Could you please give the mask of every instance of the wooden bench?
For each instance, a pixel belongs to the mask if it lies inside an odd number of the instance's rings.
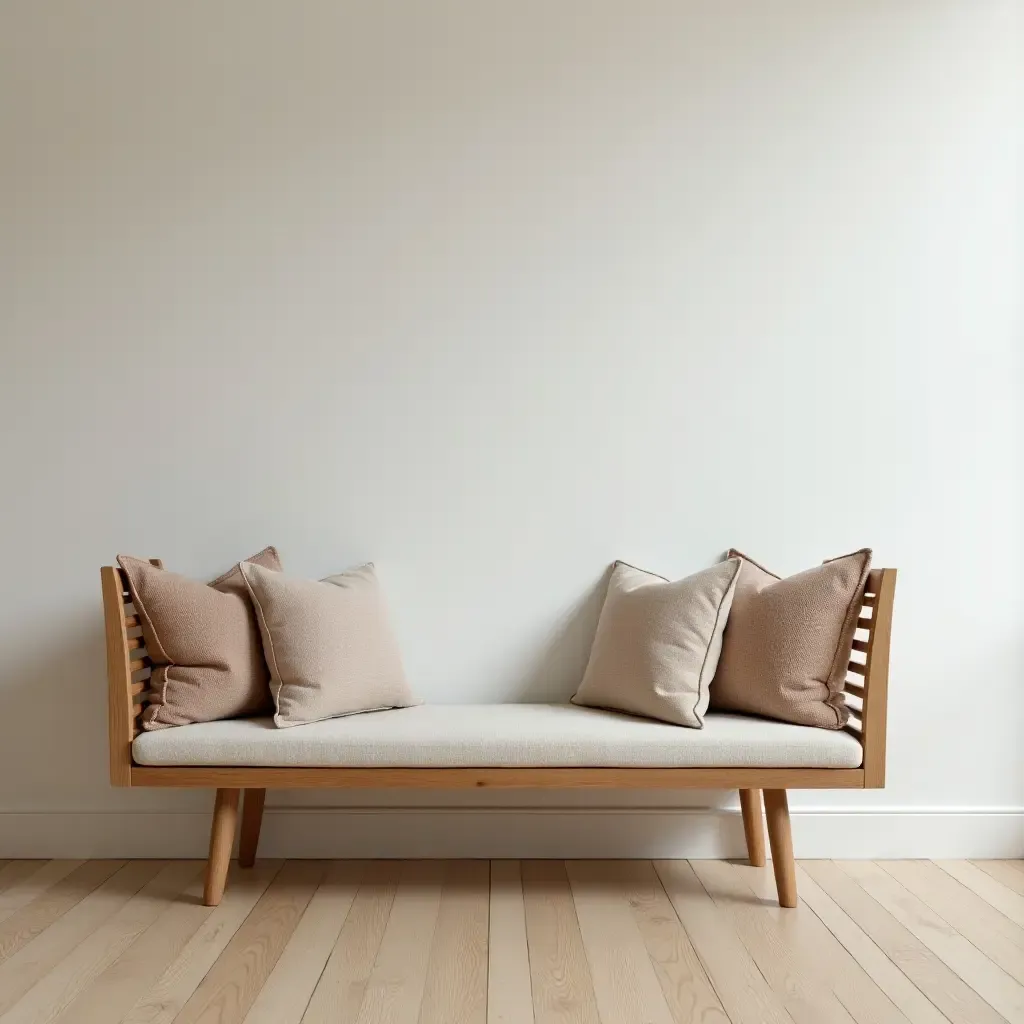
[[[216,790],[204,895],[206,906],[220,903],[235,837],[241,793],[244,789],[238,863],[244,868],[254,864],[267,788],[402,788],[434,790],[475,788],[598,789],[739,789],[749,863],[764,866],[765,852],[762,824],[762,794],[780,906],[795,907],[797,896],[787,790],[881,788],[885,780],[887,681],[896,569],[875,569],[869,573],[845,690],[852,714],[847,730],[862,746],[860,767],[741,767],[729,764],[698,767],[543,766],[505,767],[314,766],[142,765],[132,755],[142,709],[149,695],[150,662],[124,576],[117,567],[101,568],[107,646],[110,777],[113,785],[135,787],[210,788]],[[796,729],[765,722],[765,728]]]

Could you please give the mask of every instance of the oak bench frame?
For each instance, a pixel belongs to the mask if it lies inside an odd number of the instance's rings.
[[[852,712],[847,728],[863,745],[862,767],[854,769],[760,768],[717,767],[679,768],[608,767],[394,768],[140,766],[133,761],[132,748],[142,710],[150,694],[151,663],[123,572],[107,565],[101,571],[107,654],[110,779],[115,787],[213,788],[216,792],[203,900],[207,906],[217,906],[223,894],[237,826],[240,795],[245,790],[239,845],[239,866],[251,867],[255,860],[267,789],[312,788],[503,789],[738,789],[749,861],[757,867],[766,864],[762,818],[762,794],[780,906],[797,906],[796,879],[787,793],[791,789],[854,789],[883,787],[885,782],[888,669],[892,614],[897,569],[872,569],[867,578],[844,694]]]

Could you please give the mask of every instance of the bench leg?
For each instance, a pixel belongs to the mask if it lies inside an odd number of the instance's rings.
[[[797,907],[796,875],[787,795],[785,790],[767,790],[763,791],[769,839],[777,888],[779,906],[787,908]]]
[[[749,862],[752,866],[761,867],[765,866],[766,861],[762,820],[762,800],[761,789],[741,789],[739,793]]]
[[[244,794],[239,847],[239,865],[243,868],[250,868],[254,865],[260,833],[266,793],[266,789],[246,789]]]
[[[217,789],[216,794],[210,840],[209,857],[206,870],[203,901],[205,906],[218,906],[224,891],[236,828],[240,789]]]

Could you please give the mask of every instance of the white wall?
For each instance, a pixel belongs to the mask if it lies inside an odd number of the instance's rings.
[[[40,4],[0,4],[0,284],[3,572],[0,594],[0,813],[0,854],[200,851],[208,793],[120,792],[107,787],[103,656],[97,569],[119,551],[162,556],[170,567],[206,578],[270,542],[292,572],[319,576],[372,557],[385,578],[412,682],[436,702],[567,698],[583,672],[605,565],[620,556],[666,574],[688,574],[734,544],[784,573],[869,543],[879,564],[900,566],[892,662],[889,787],[883,792],[796,795],[801,853],[861,853],[1024,852],[1024,728],[1022,242],[1021,4],[1011,2],[552,0]],[[425,816],[333,816],[310,810],[277,817],[270,842],[291,852],[352,849],[344,823],[377,821],[373,852],[407,851]],[[617,815],[593,809],[594,835],[550,813],[503,818],[521,850],[622,849]],[[693,812],[632,818],[638,851],[734,848],[733,823]],[[622,807],[623,795],[517,795],[503,803]],[[451,812],[439,834],[481,836],[474,817]],[[323,804],[316,794],[274,797],[279,807]],[[428,806],[482,799],[433,795]],[[338,793],[341,805],[383,799]],[[643,805],[688,803],[652,794]]]

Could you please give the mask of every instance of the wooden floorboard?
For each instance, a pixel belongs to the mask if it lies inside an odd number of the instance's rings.
[[[802,862],[798,869],[799,908],[778,908],[771,869],[718,861],[289,861],[260,861],[250,871],[232,867],[226,894],[219,908],[202,907],[202,867],[199,861],[64,861],[0,861],[0,1024],[510,1024],[1024,1024],[1024,863],[1015,861]]]

